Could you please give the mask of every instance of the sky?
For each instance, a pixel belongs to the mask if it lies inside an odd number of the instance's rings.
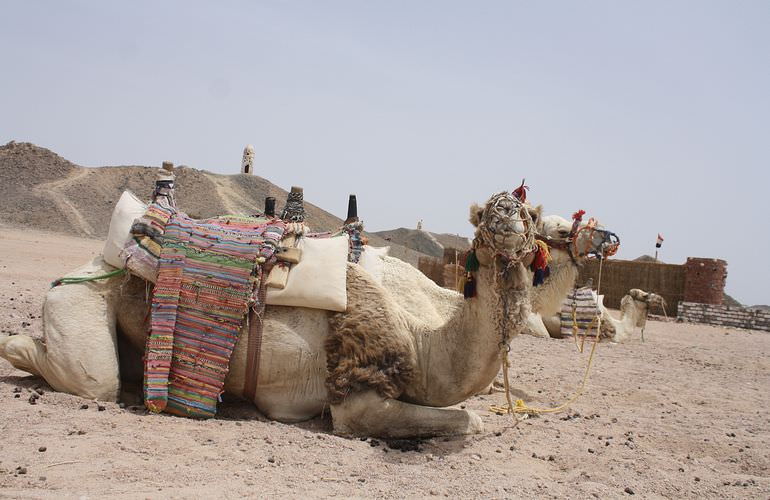
[[[543,204],[545,213],[567,217],[580,208],[622,237],[620,259],[653,253],[658,232],[665,238],[660,257],[668,263],[683,263],[688,256],[722,258],[728,262],[727,292],[745,304],[770,303],[769,227],[767,193],[770,183],[770,1],[446,1],[219,1],[110,2],[52,1],[3,1],[0,22],[0,142],[29,140],[83,166],[158,165],[164,160],[221,173],[239,173],[243,147],[251,143],[256,149],[255,172],[283,187],[303,186],[306,199],[344,218],[349,193],[357,194],[360,214],[370,232],[423,223],[427,230],[471,236],[468,206],[527,181],[530,201]]]

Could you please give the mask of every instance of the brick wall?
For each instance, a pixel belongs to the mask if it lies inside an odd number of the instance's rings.
[[[688,322],[703,323],[721,326],[770,331],[770,311],[767,311],[719,305],[688,302],[680,302],[678,308],[678,317]]]
[[[685,302],[719,305],[723,305],[724,289],[727,274],[727,263],[723,260],[719,259],[697,258],[688,257],[685,264],[684,299]]]

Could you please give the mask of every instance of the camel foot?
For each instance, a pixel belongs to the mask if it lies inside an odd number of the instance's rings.
[[[425,438],[439,436],[473,434],[483,432],[483,422],[477,414],[464,410],[448,408],[437,408],[422,406],[382,397],[372,391],[350,395],[344,402],[331,406],[334,433],[345,436],[367,436],[385,438]]]
[[[25,335],[15,335],[12,336],[0,338],[0,358],[4,358],[10,362],[14,368],[30,373],[37,376],[42,376],[40,372],[35,369],[34,359],[43,348],[39,342]]]

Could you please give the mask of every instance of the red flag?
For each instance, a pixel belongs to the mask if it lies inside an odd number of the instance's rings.
[[[660,248],[661,247],[664,240],[664,239],[660,233],[658,233],[656,241],[656,248]]]

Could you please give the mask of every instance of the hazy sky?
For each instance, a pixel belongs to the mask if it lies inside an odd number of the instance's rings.
[[[620,259],[653,253],[656,233],[664,234],[663,260],[681,264],[687,256],[723,258],[729,262],[728,292],[744,303],[770,303],[768,200],[770,147],[770,1],[548,2],[352,1],[164,2],[3,1],[0,19],[0,141],[32,141],[84,166],[131,164],[156,165],[165,160],[222,173],[238,173],[244,145],[256,146],[257,173],[282,186],[302,185],[308,200],[343,217],[349,192],[358,194],[359,211],[369,230],[414,227],[420,217],[428,230],[469,235],[468,206],[527,178],[531,199],[565,218],[581,207],[623,238]]]

